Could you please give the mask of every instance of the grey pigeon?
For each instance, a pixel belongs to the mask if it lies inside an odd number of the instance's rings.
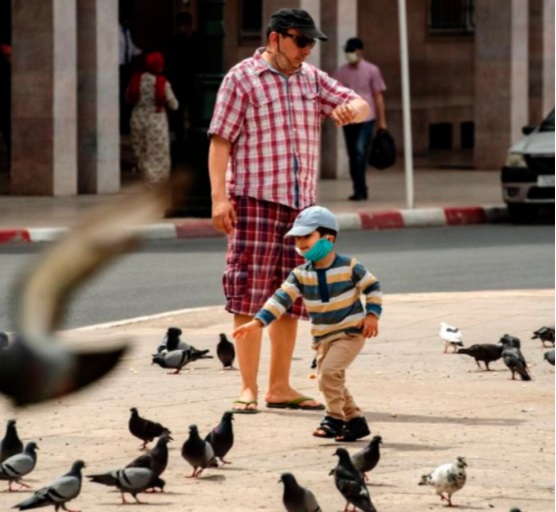
[[[232,342],[231,343],[223,332],[219,336],[219,341],[217,345],[216,353],[218,358],[222,364],[224,369],[233,369],[233,365],[235,358],[235,348]]]
[[[38,447],[35,442],[30,442],[25,447],[24,451],[10,457],[0,464],[0,480],[8,480],[8,491],[12,492],[12,482],[18,483],[21,487],[30,488],[30,486],[21,481],[22,478],[32,472],[36,465],[37,459],[36,451]]]
[[[199,477],[204,469],[208,467],[217,467],[218,465],[212,446],[208,442],[203,440],[199,435],[198,429],[196,425],[191,425],[189,428],[189,437],[183,444],[181,453],[183,458],[193,467],[193,472],[188,478],[194,478]]]
[[[512,336],[508,334],[505,334],[500,338],[499,343],[500,343],[506,346],[512,347],[520,349],[521,347],[521,343],[520,339],[514,336]]]
[[[11,419],[7,421],[6,432],[4,437],[0,443],[0,463],[4,462],[8,458],[23,451],[23,443],[19,438],[17,432],[15,419]]]
[[[3,349],[7,348],[9,344],[9,337],[7,333],[3,331],[0,331],[0,350]]]
[[[310,490],[299,485],[292,473],[283,473],[278,481],[284,483],[283,503],[287,512],[321,512],[321,509],[314,495]]]
[[[232,422],[234,420],[232,411],[226,411],[223,415],[220,423],[205,437],[205,441],[209,443],[212,447],[214,452],[214,456],[219,459],[224,464],[229,464],[230,462],[223,459],[233,446],[234,440],[234,436]]]
[[[501,345],[493,344],[475,344],[465,348],[461,348],[457,350],[457,354],[465,354],[474,358],[476,363],[480,370],[482,370],[480,363],[480,361],[484,362],[487,371],[491,371],[488,364],[499,359],[502,357],[502,352],[503,348]]]
[[[156,487],[164,490],[165,482],[150,469],[142,467],[127,467],[129,468],[120,469],[101,474],[91,475],[87,475],[91,482],[118,488],[121,494],[122,504],[127,504],[124,493],[131,494],[137,503],[141,503],[137,497],[137,494],[144,492],[149,488]]]
[[[444,353],[447,353],[448,346],[452,348],[452,352],[456,352],[458,347],[463,347],[462,336],[460,329],[454,326],[448,324],[444,322],[441,322],[440,325],[439,335],[444,342],[445,346]]]
[[[168,449],[168,444],[172,438],[168,432],[164,432],[158,439],[156,445],[145,453],[139,456],[126,466],[126,468],[137,467],[146,468],[152,470],[155,475],[159,477],[166,470],[169,456]]]
[[[43,507],[51,505],[55,507],[56,512],[60,508],[69,511],[66,507],[66,503],[74,499],[80,494],[82,481],[82,476],[81,471],[85,466],[84,461],[78,460],[73,463],[70,472],[56,479],[50,485],[36,491],[32,496],[13,507],[21,510],[25,510]]]
[[[550,364],[553,366],[555,366],[555,351],[554,349],[544,353],[544,360],[545,360]]]
[[[164,351],[183,350],[188,350],[190,347],[190,345],[182,341],[180,337],[182,333],[182,330],[176,327],[171,327],[167,329],[167,332],[164,338],[157,348],[157,354]]]
[[[511,370],[512,380],[515,380],[515,374],[518,373],[523,381],[530,381],[531,378],[527,370],[527,365],[524,357],[519,348],[515,347],[508,341],[503,338],[500,340],[503,345],[502,358],[506,366]]]
[[[448,506],[452,506],[451,498],[454,493],[462,489],[466,482],[466,470],[467,464],[464,457],[458,457],[454,463],[447,463],[439,466],[430,473],[422,476],[418,485],[429,485],[434,487],[441,500],[447,502]]]
[[[59,344],[57,334],[74,291],[109,262],[134,247],[140,235],[136,229],[144,224],[161,218],[170,202],[173,188],[176,184],[172,179],[164,184],[136,194],[131,194],[89,212],[82,223],[44,251],[36,267],[22,275],[14,292],[14,302],[16,306],[15,331],[19,334],[2,353],[0,360],[0,391],[12,399],[16,405],[25,405],[61,397],[97,381],[117,365],[129,345],[125,339],[119,345],[106,349],[95,348],[79,350],[70,349],[68,344]]]
[[[382,444],[382,437],[378,435],[375,435],[366,447],[351,456],[351,460],[355,468],[362,473],[366,481],[368,481],[366,473],[369,472],[376,467],[380,459],[380,444]]]
[[[551,345],[548,346],[555,346],[555,331],[554,327],[548,327],[544,326],[539,329],[533,332],[533,337],[530,339],[540,339],[544,348],[547,342]]]
[[[169,373],[178,375],[182,368],[188,364],[199,359],[210,358],[213,357],[207,355],[210,350],[197,350],[195,347],[191,346],[186,350],[163,351],[154,355],[152,359],[152,364],[158,364],[161,368],[172,369],[176,370]]]
[[[339,458],[338,463],[334,470],[334,476],[336,487],[347,501],[346,506],[346,510],[349,503],[365,512],[376,512],[376,509],[372,503],[371,498],[365,483],[363,476],[354,466],[346,449],[342,448],[338,448],[335,453]]]
[[[143,441],[143,443],[140,447],[141,450],[146,448],[147,443],[151,442],[155,438],[160,436],[165,433],[171,434],[171,431],[159,423],[143,418],[139,414],[137,408],[133,407],[130,409],[131,415],[128,424],[128,428],[131,434]]]

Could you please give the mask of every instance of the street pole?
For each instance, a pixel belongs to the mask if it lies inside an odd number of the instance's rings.
[[[406,196],[407,208],[411,209],[415,208],[414,195],[413,170],[413,156],[411,126],[410,93],[408,57],[407,25],[406,14],[406,4],[405,0],[398,0],[400,42],[401,64],[402,90],[403,137],[404,149],[404,156],[406,187]]]

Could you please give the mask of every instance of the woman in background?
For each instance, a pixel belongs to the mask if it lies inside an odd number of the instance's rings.
[[[139,170],[145,182],[149,184],[159,183],[168,179],[170,174],[170,155],[169,132],[166,107],[175,110],[179,107],[170,84],[162,73],[164,66],[164,58],[159,52],[153,52],[146,55],[144,61],[144,71],[139,72],[132,76],[126,94],[127,101],[133,104],[133,109],[130,122],[133,149],[138,163]]]

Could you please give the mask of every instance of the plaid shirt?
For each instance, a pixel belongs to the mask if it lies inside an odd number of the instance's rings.
[[[232,144],[226,176],[227,196],[248,196],[300,209],[313,205],[316,199],[316,185],[319,169],[321,119],[330,115],[336,106],[355,99],[358,95],[312,65],[304,63],[299,71],[288,77],[274,70],[263,60],[260,48],[252,58],[245,59],[230,70],[220,86],[208,135],[218,135]]]

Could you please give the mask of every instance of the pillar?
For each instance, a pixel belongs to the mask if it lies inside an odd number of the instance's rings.
[[[521,135],[521,129],[528,119],[528,3],[521,0],[491,0],[487,2],[476,2],[475,65],[475,143],[474,159],[475,169],[498,169],[503,165],[506,153],[511,144],[517,141]]]
[[[76,122],[77,118],[76,27],[76,9],[75,0],[12,0],[13,66],[12,81],[14,85],[12,95],[12,152],[11,193],[22,195],[49,195],[53,196],[72,195],[77,192],[77,143]]]
[[[120,145],[118,125],[118,92],[119,88],[118,75],[118,2],[107,2],[103,0],[77,0],[77,22],[79,27],[77,43],[78,91],[78,192],[84,194],[93,194],[116,193],[120,190],[120,163],[119,159]]]

